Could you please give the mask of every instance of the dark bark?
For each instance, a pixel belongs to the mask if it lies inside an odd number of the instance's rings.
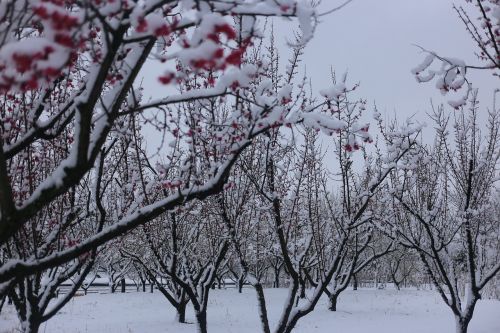
[[[275,269],[275,275],[273,285],[274,288],[279,288],[280,286],[279,271],[276,271]]]
[[[207,315],[206,310],[201,310],[196,312],[196,317],[198,328],[198,333],[207,333]]]
[[[353,274],[353,290],[358,290],[358,284],[357,275],[355,274]]]
[[[337,293],[331,293],[329,297],[329,308],[327,308],[331,311],[337,311],[337,307],[338,295]]]
[[[125,280],[123,277],[120,282],[121,282],[121,293],[125,293],[126,291],[126,285]]]
[[[306,283],[305,279],[300,278],[300,291],[299,298],[303,299],[306,298]]]
[[[42,320],[37,309],[33,307],[31,303],[30,304],[31,299],[20,299],[13,290],[10,294],[16,308],[19,318],[21,322],[21,331],[24,333],[38,333],[39,328],[43,321]],[[30,287],[28,284],[28,288]]]
[[[41,322],[38,318],[34,317],[30,318],[28,318],[23,324],[23,333],[38,333],[41,323]]]
[[[186,310],[187,302],[180,302],[176,308],[176,313],[177,311],[176,317],[178,322],[181,323],[186,323]]]
[[[281,263],[277,263],[279,264],[273,265],[274,273],[274,277],[273,288],[280,288],[280,273],[283,266],[283,264]]]
[[[238,292],[241,293],[242,293],[242,290],[244,282],[244,276],[242,276],[238,279],[237,284],[238,282]]]
[[[7,296],[3,296],[2,298],[1,296],[0,305],[0,314],[7,298]]]
[[[394,281],[394,285],[395,285],[397,290],[399,291],[400,289],[400,285],[401,283],[395,280]]]
[[[256,283],[258,284],[254,284],[254,288],[257,294],[258,305],[259,309],[259,315],[260,317],[263,330],[263,333],[270,333],[269,320],[268,322],[266,303],[264,294],[262,286],[260,283]]]
[[[456,322],[456,333],[467,333],[468,329],[468,326],[472,317],[473,316],[463,317],[455,316]]]
[[[223,281],[222,277],[217,277],[217,287],[219,290],[222,289],[222,279]]]

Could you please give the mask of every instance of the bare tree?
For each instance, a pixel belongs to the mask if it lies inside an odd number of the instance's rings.
[[[496,105],[489,113],[486,131],[481,131],[476,120],[478,109],[477,95],[475,91],[470,100],[470,109],[458,112],[451,116],[446,116],[444,108],[438,108],[433,115],[436,125],[436,135],[435,144],[431,147],[421,147],[418,153],[404,163],[393,179],[394,221],[385,220],[386,228],[403,245],[416,251],[435,287],[456,318],[456,331],[462,333],[466,332],[482,290],[500,270],[500,263],[497,256],[491,256],[491,249],[498,249],[498,234],[489,232],[498,228],[499,220],[493,209],[495,185],[498,180],[498,165],[500,158],[498,147],[500,142],[499,129],[500,122]]]

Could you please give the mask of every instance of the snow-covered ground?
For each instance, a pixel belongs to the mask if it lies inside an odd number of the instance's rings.
[[[314,312],[300,320],[295,332],[302,333],[306,332],[371,333],[379,332],[388,333],[439,333],[454,332],[454,320],[451,312],[433,291],[401,290],[403,291],[365,289],[356,291],[348,290],[339,297],[338,310],[335,314],[327,310],[326,299],[322,299]],[[47,323],[42,326],[40,332],[53,333],[101,332],[110,333],[181,333],[196,332],[196,326],[191,324],[179,324],[174,321],[175,314],[173,309],[158,291],[153,294],[132,292],[124,294],[92,294],[75,298],[58,314]],[[255,296],[253,289],[246,287],[241,295],[234,289],[214,290],[209,298],[208,323],[209,332],[218,333],[256,333],[260,332]],[[469,329],[469,333],[500,333],[500,301],[480,300]],[[266,289],[271,323],[275,324],[279,316],[283,301],[287,293],[285,289]],[[13,308],[6,305],[0,315],[0,332],[17,332],[17,319]],[[194,321],[194,314],[189,309],[187,317],[190,322]]]

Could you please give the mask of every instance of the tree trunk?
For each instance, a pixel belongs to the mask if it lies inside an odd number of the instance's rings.
[[[353,290],[358,290],[358,282],[356,274],[353,274]]]
[[[187,302],[180,302],[178,306],[176,308],[176,318],[179,323],[186,323],[186,308]]]
[[[25,333],[38,333],[41,322],[35,318],[27,318],[22,324],[22,332]]]
[[[125,293],[126,291],[126,287],[125,278],[122,278],[121,281],[121,293]]]
[[[278,265],[273,267],[274,269],[274,278],[273,287],[276,288],[280,288],[280,278],[281,266]]]
[[[142,281],[142,291],[145,292],[146,292],[146,282],[144,281]]]
[[[217,286],[219,290],[222,289],[222,278],[217,278]]]
[[[200,311],[196,311],[196,317],[198,328],[198,333],[207,333],[207,317],[206,310],[202,310]]]
[[[1,296],[0,305],[0,314],[5,303],[7,296],[3,296],[2,298]]]
[[[238,280],[238,292],[241,293],[242,293],[242,290],[244,282],[244,277],[240,277]]]
[[[256,289],[258,304],[259,310],[259,314],[261,321],[263,332],[264,333],[270,333],[269,323],[267,315],[267,310],[266,305],[265,298],[262,286],[260,283],[254,285],[255,291]]]
[[[456,333],[467,333],[468,327],[470,321],[471,320],[466,318],[455,316],[456,326]]]
[[[279,276],[280,278],[279,270],[275,270],[274,279],[273,287],[275,288],[279,288],[280,287],[280,283]]]
[[[300,291],[299,298],[302,299],[306,298],[306,283],[304,279],[301,279],[300,282]]]
[[[329,299],[329,308],[327,308],[331,311],[337,311],[337,308],[338,294],[334,293],[331,293]]]
[[[150,293],[153,293],[154,287],[153,283],[151,281],[150,283]]]

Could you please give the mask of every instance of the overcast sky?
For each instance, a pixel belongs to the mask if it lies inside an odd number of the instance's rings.
[[[423,84],[417,83],[410,70],[423,61],[424,55],[413,43],[444,56],[459,58],[471,63],[479,63],[474,54],[475,46],[453,8],[452,3],[465,4],[464,0],[355,0],[342,9],[330,15],[323,17],[313,39],[307,46],[304,60],[315,91],[329,84],[329,69],[332,65],[339,75],[348,69],[350,82],[361,82],[360,97],[366,97],[372,106],[375,101],[380,111],[395,112],[401,117],[418,113],[424,118],[424,112],[429,111],[431,97],[436,104],[445,103],[450,99],[457,99],[457,96],[442,96],[435,87],[435,82]],[[499,80],[487,72],[467,75],[475,86],[480,88],[480,96],[484,106],[491,106],[493,89],[500,87]],[[323,0],[320,9],[327,9],[343,2],[339,0]],[[280,24],[279,28],[281,33],[289,29]],[[285,42],[281,38],[281,45],[284,49]],[[472,10],[472,18],[478,14]]]
[[[431,112],[431,98],[434,105],[445,104],[451,114],[454,110],[447,105],[447,100],[457,100],[464,94],[443,96],[435,87],[435,81],[427,83],[417,83],[410,70],[421,63],[425,56],[415,44],[437,53],[442,56],[463,59],[469,64],[479,64],[474,52],[477,48],[453,8],[453,4],[464,5],[466,0],[354,0],[342,9],[322,18],[313,39],[306,47],[303,64],[307,67],[307,73],[313,84],[313,90],[317,91],[331,84],[329,70],[331,65],[339,75],[348,70],[350,83],[361,82],[357,97],[365,97],[369,101],[365,117],[371,121],[374,102],[387,120],[396,116],[403,122],[408,116],[428,124],[424,132],[423,140],[432,143],[433,125],[426,114]],[[500,88],[499,79],[492,76],[490,71],[480,71],[466,75],[473,86],[479,88],[480,106],[485,110],[492,105],[494,89]],[[327,152],[325,163],[330,171],[335,171],[336,167],[329,139],[322,138],[322,143]],[[324,0],[320,8],[329,9],[343,2],[339,0]],[[278,24],[278,31],[284,36],[289,35],[290,27],[285,24]],[[280,50],[286,50],[285,38],[281,38]],[[480,121],[484,123],[486,112],[480,112]],[[479,15],[471,9],[471,17],[475,18]]]
[[[435,87],[435,82],[418,84],[410,71],[423,61],[425,55],[415,44],[444,56],[463,59],[470,64],[480,64],[474,54],[477,47],[467,33],[463,24],[452,7],[454,3],[471,9],[471,17],[476,18],[479,14],[463,0],[354,0],[340,10],[322,17],[313,39],[307,45],[303,62],[307,67],[307,73],[313,84],[313,90],[317,92],[330,84],[330,67],[334,68],[339,75],[348,70],[351,83],[360,82],[359,97],[367,98],[370,106],[375,102],[381,112],[395,113],[400,117],[421,113],[422,120],[430,108],[430,98],[437,104],[444,103],[451,99],[457,99],[462,96],[442,96]],[[480,98],[483,106],[490,106],[492,102],[493,90],[500,87],[499,80],[491,75],[490,70],[481,72],[468,73],[468,77],[476,88],[480,88]],[[144,86],[147,96],[164,97],[166,88],[158,85],[157,77],[165,70],[154,60],[146,65]],[[289,56],[286,40],[292,40],[292,31],[299,29],[296,21],[291,23],[282,19],[275,19],[278,46],[284,58]],[[346,0],[322,0],[318,12],[338,6]]]
[[[410,71],[421,62],[425,56],[414,44],[436,52],[443,56],[459,58],[471,64],[478,63],[473,51],[477,49],[451,5],[455,2],[459,5],[465,4],[465,0],[354,0],[342,9],[327,16],[323,16],[312,41],[307,45],[303,61],[315,92],[330,86],[330,66],[334,68],[339,75],[348,70],[351,83],[361,82],[357,96],[368,99],[367,118],[371,118],[374,102],[382,113],[391,118],[396,114],[401,121],[410,115],[422,121],[427,121],[426,112],[430,112],[430,99],[436,104],[446,103],[449,99],[458,99],[458,96],[442,96],[435,87],[435,82],[418,84]],[[468,78],[474,86],[480,88],[480,100],[483,108],[491,106],[494,89],[500,87],[498,78],[493,77],[489,71],[468,73]],[[154,76],[144,82],[146,96],[163,97],[166,92],[165,87],[158,86],[156,77],[164,71],[155,61],[146,65],[146,76]],[[289,55],[285,37],[292,37],[292,29],[297,28],[297,24],[277,19],[275,24],[278,46],[284,58]],[[148,129],[146,134],[149,150],[159,142],[158,135]],[[326,10],[341,4],[343,0],[323,0],[319,11]],[[472,10],[472,18],[478,14]]]

